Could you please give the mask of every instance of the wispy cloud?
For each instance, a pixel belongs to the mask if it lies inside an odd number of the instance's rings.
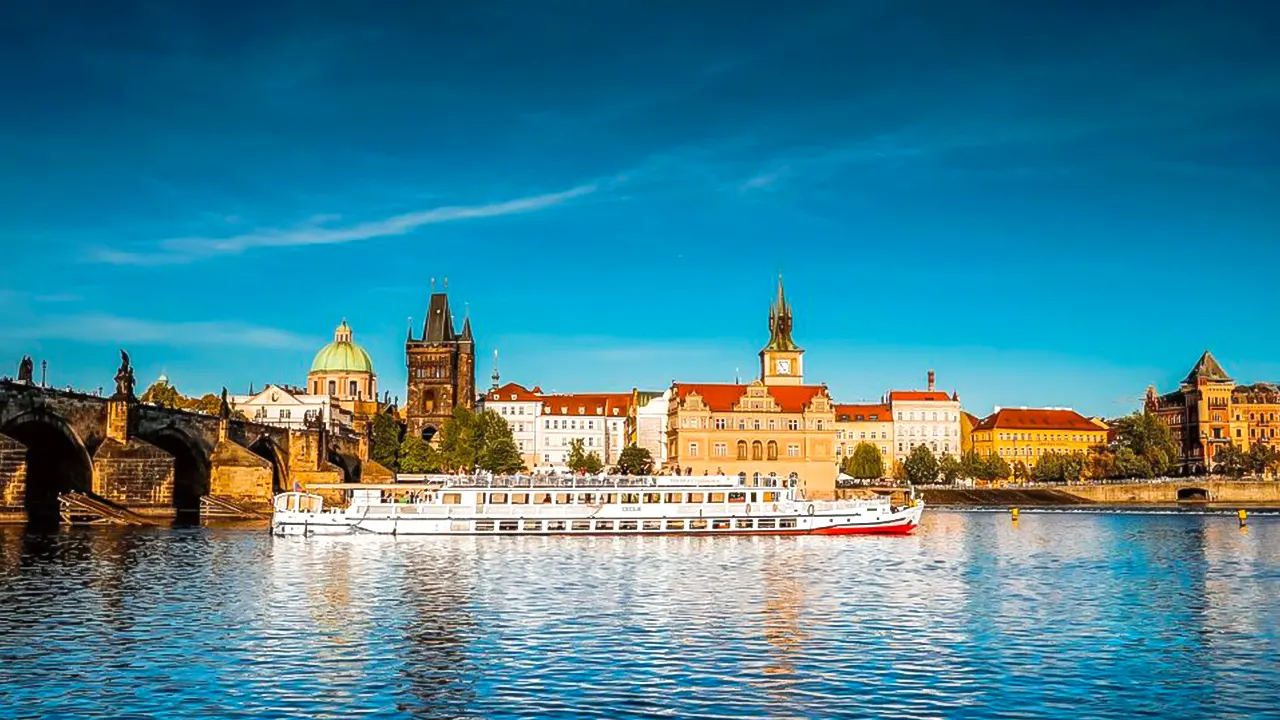
[[[422,227],[437,224],[528,213],[551,208],[600,190],[598,184],[586,184],[562,191],[476,206],[444,206],[341,227],[326,226],[340,217],[336,215],[320,215],[295,228],[266,228],[223,238],[203,237],[190,237],[166,239],[143,251],[100,249],[93,254],[93,259],[105,263],[121,265],[159,265],[189,262],[221,255],[238,254],[257,248],[338,244],[406,234]]]
[[[230,321],[173,322],[124,317],[107,314],[83,314],[44,317],[30,325],[11,328],[5,332],[11,338],[43,341],[52,340],[69,340],[95,344],[150,345],[176,347],[199,346],[232,346],[295,350],[314,348],[317,338],[309,338],[284,330]]]
[[[788,168],[784,167],[770,172],[761,173],[751,177],[739,185],[739,191],[744,192],[748,192],[766,189],[772,186],[782,178],[786,173]]]

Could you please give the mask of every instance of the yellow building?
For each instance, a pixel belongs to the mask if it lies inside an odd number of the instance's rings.
[[[961,452],[962,456],[974,450],[973,435],[973,429],[982,421],[974,415],[963,410],[960,414],[961,448]]]
[[[886,475],[892,470],[893,456],[894,426],[891,409],[887,404],[838,404],[834,406],[835,420],[835,454],[837,463],[843,463],[845,459],[852,455],[857,445],[864,442],[874,447],[880,452]]]
[[[1001,408],[977,424],[972,431],[973,448],[980,456],[999,455],[1011,466],[1020,460],[1028,469],[1034,466],[1039,458],[1048,452],[1067,453],[1086,453],[1091,449],[1106,444],[1108,429],[1101,421],[1091,420],[1069,409]]]
[[[835,414],[826,386],[803,384],[803,350],[792,340],[792,311],[779,280],[776,300],[770,310],[770,340],[760,353],[760,379],[748,384],[673,383],[668,410],[668,470],[693,475],[716,474],[737,474],[752,480],[793,478],[810,499],[829,498],[834,494],[837,465],[835,450]]]

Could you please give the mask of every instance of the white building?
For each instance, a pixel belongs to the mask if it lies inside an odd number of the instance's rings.
[[[512,433],[523,460],[528,468],[533,468],[540,457],[537,452],[537,444],[540,410],[542,405],[541,390],[535,386],[531,391],[516,383],[508,383],[499,387],[493,387],[480,398],[478,410],[492,410],[504,418],[512,429]]]
[[[928,371],[928,389],[924,391],[891,391],[887,397],[893,418],[894,451],[893,458],[895,462],[904,461],[917,445],[926,445],[938,456],[950,454],[957,457],[961,455],[960,403],[956,394],[949,395],[935,389],[935,375],[933,371]]]
[[[661,393],[638,391],[633,402],[634,423],[633,421],[634,434],[631,440],[640,447],[649,450],[655,468],[663,466],[667,460],[668,448],[667,426],[670,395],[671,391],[668,389]]]
[[[259,392],[249,395],[232,395],[227,398],[231,408],[243,413],[252,420],[258,423],[298,429],[305,428],[318,415],[333,428],[353,425],[353,416],[350,410],[343,408],[338,397],[331,395],[318,395],[308,394],[302,389],[276,385],[268,385]]]
[[[616,463],[626,441],[631,397],[632,393],[597,393],[541,395],[541,415],[538,419],[536,454],[533,470],[553,470],[565,472],[571,440],[582,440],[584,452],[597,454],[606,466]]]

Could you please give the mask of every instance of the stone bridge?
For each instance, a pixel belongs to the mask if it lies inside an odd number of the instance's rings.
[[[144,404],[131,397],[101,396],[43,388],[29,383],[0,380],[0,520],[47,520],[58,518],[58,495],[73,490],[89,492],[143,514],[167,516],[199,511],[201,497],[211,495],[256,510],[268,509],[273,493],[314,483],[386,481],[392,473],[368,459],[369,437],[349,431],[334,433],[321,428],[290,429]]]

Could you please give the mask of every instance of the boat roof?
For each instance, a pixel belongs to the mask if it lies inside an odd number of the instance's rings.
[[[307,489],[415,490],[420,489],[436,490],[444,488],[469,489],[583,489],[611,487],[616,488],[662,488],[747,487],[738,476],[719,475],[711,476],[613,476],[608,475],[547,477],[513,476],[399,475],[405,480],[392,483],[331,483],[307,484]],[[773,477],[768,479],[778,481],[781,488],[786,478]]]

